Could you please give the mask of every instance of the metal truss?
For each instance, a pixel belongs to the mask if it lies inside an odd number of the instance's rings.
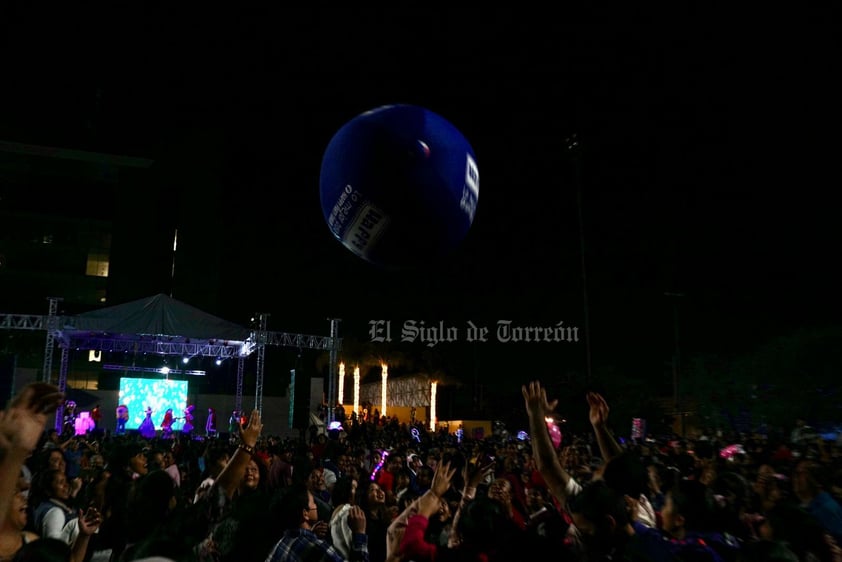
[[[318,350],[328,350],[333,349],[334,341],[338,338],[327,336],[320,336],[296,334],[269,331],[265,332],[267,345],[313,349]]]
[[[262,413],[264,379],[265,347],[267,340],[267,333],[266,329],[269,315],[266,313],[259,314],[259,331],[255,334],[251,334],[257,343],[256,354],[257,352],[257,362],[255,392],[255,409]]]
[[[5,314],[0,314],[0,329],[31,330],[47,330],[46,321],[47,316],[39,315],[27,315]]]
[[[236,394],[235,397],[235,409],[238,413],[238,415],[242,415],[243,409],[242,401],[243,393],[244,371],[244,358],[240,357],[238,360],[237,369]]]
[[[56,314],[58,309],[58,303],[61,299],[54,297],[49,297],[49,314],[46,318],[45,327],[47,334],[45,345],[44,361],[43,365],[42,380],[45,382],[51,382],[52,364],[53,353],[55,344],[56,329],[58,325],[59,318]],[[59,387],[64,391],[65,387],[59,384]]]
[[[62,391],[66,391],[67,374],[69,363],[69,350],[66,346],[61,349],[61,359],[58,386]],[[60,436],[63,430],[64,410],[64,402],[61,403],[56,412],[54,427]]]
[[[40,331],[46,331],[45,353],[42,380],[51,382],[52,362],[54,348],[57,343],[62,351],[59,389],[66,391],[66,378],[70,350],[86,350],[160,355],[195,356],[210,356],[223,359],[238,358],[237,386],[235,400],[236,410],[242,411],[244,360],[253,353],[257,351],[257,366],[255,396],[255,408],[262,411],[265,353],[267,345],[302,349],[327,350],[331,352],[331,365],[328,384],[335,390],[336,360],[342,342],[338,335],[338,319],[331,319],[331,336],[321,336],[272,331],[265,330],[269,314],[261,315],[260,330],[252,333],[246,342],[231,342],[218,340],[194,341],[179,335],[164,335],[154,336],[134,334],[118,336],[92,333],[85,336],[74,335],[73,330],[75,318],[56,315],[60,298],[50,297],[49,302],[49,315],[0,314],[0,329]],[[56,429],[60,430],[61,408],[56,415]]]
[[[77,350],[88,350],[114,352],[132,352],[161,355],[196,356],[210,356],[224,359],[250,355],[249,345],[239,342],[235,345],[229,344],[191,343],[148,340],[121,339],[98,337],[72,337],[66,345]]]

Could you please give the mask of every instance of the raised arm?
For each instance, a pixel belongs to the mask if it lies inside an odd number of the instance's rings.
[[[477,459],[477,463],[466,462],[463,468],[463,473],[464,487],[460,501],[456,511],[453,516],[448,537],[448,548],[455,548],[461,542],[461,538],[458,532],[459,525],[458,525],[462,510],[466,504],[475,498],[477,487],[490,475],[494,473],[495,465],[495,461],[492,461],[483,466],[479,465],[481,459]]]
[[[386,539],[387,549],[386,562],[400,562],[403,558],[400,548],[401,541],[402,541],[409,518],[417,514],[418,508],[418,499],[416,498],[392,521],[387,529]]]
[[[263,427],[259,410],[252,410],[248,424],[245,428],[240,423],[240,434],[241,442],[232,456],[213,484],[220,487],[227,497],[231,498],[242,480],[247,466],[255,452],[255,448]]]
[[[91,535],[97,532],[102,522],[102,517],[98,510],[94,507],[90,507],[84,512],[80,511],[78,515],[79,534],[74,542],[71,546],[71,557],[70,562],[83,562],[86,556],[90,540]]]
[[[437,546],[425,541],[425,535],[429,522],[429,518],[439,510],[442,497],[450,487],[455,470],[450,468],[450,462],[442,462],[436,467],[430,489],[423,494],[417,501],[417,514],[410,516],[399,547],[400,553],[408,560],[415,560],[421,562],[431,562],[436,559]]]
[[[603,396],[595,392],[590,392],[586,395],[589,406],[589,419],[594,430],[596,439],[604,462],[608,461],[622,453],[622,449],[608,429],[607,423],[609,411],[609,407]]]
[[[529,420],[530,435],[533,454],[537,468],[547,484],[548,489],[559,502],[564,506],[570,492],[568,486],[573,480],[570,474],[563,468],[553,445],[546,423],[546,417],[552,415],[558,401],[554,400],[549,403],[545,390],[538,381],[534,381],[522,387],[522,391]]]
[[[450,462],[442,462],[437,467],[434,473],[430,489],[421,496],[418,501],[418,514],[422,515],[428,518],[439,511],[441,498],[445,495],[450,488],[455,469],[450,467]]]

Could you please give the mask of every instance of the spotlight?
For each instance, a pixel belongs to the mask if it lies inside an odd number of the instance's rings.
[[[221,357],[217,357],[215,361],[215,364],[218,366],[222,364],[222,359]]]
[[[184,357],[183,355],[182,362],[185,364],[189,363],[190,358],[189,357],[185,355]]]

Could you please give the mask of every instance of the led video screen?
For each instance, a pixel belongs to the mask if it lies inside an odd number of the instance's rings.
[[[137,429],[145,418],[146,407],[152,407],[152,419],[157,430],[159,429],[167,409],[171,407],[175,421],[172,427],[173,431],[178,431],[182,429],[184,410],[187,406],[188,392],[188,381],[162,379],[124,378],[120,378],[119,403],[127,406],[129,418],[126,424],[126,429]]]

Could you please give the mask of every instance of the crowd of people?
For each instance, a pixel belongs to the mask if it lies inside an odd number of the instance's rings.
[[[530,429],[526,438],[497,434],[480,439],[424,430],[424,426],[392,420],[365,421],[352,415],[342,426],[306,439],[282,439],[264,430],[259,411],[230,422],[235,438],[197,440],[178,435],[105,434],[69,435],[44,428],[65,397],[56,387],[41,382],[26,386],[0,413],[0,561],[49,560],[116,562],[143,560],[198,562],[356,561],[391,562],[561,560],[572,562],[612,561],[761,562],[842,562],[841,452],[837,443],[798,431],[785,440],[753,435],[739,436],[740,448],[729,447],[738,437],[710,435],[691,440],[616,439],[609,423],[609,405],[599,393],[586,395],[592,432],[555,441],[546,424],[556,405],[539,381],[521,389]]]

